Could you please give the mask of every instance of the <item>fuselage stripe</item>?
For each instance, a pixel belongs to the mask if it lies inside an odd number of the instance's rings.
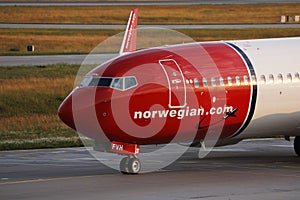
[[[257,85],[255,84],[251,84],[252,88],[252,94],[250,106],[250,110],[247,117],[246,118],[245,122],[241,128],[232,136],[230,137],[235,137],[242,133],[246,128],[249,124],[254,114],[256,104],[257,96]],[[250,73],[252,79],[254,76],[256,80],[256,74],[253,66],[250,60],[246,54],[237,46],[236,45],[229,42],[226,42],[226,44],[227,44],[237,51],[242,57],[246,63]]]

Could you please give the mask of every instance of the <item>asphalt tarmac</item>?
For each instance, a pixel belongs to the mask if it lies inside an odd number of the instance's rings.
[[[116,171],[105,166],[91,156],[85,148],[50,149],[42,150],[32,150],[0,152],[0,199],[65,199],[84,199],[88,200],[117,199],[125,200],[130,199],[205,199],[224,199],[228,200],[239,199],[281,199],[298,200],[300,195],[300,158],[294,153],[292,143],[281,139],[269,139],[265,140],[246,140],[236,145],[216,148],[205,159],[198,159],[198,153],[199,149],[191,148],[179,159],[170,165],[158,171],[136,175],[123,175]],[[158,147],[152,146],[144,147],[144,149],[153,149]],[[161,159],[167,159],[168,155],[164,155]]]

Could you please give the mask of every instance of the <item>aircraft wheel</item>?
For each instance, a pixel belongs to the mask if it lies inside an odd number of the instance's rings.
[[[296,136],[294,142],[294,149],[297,155],[300,156],[300,136]]]
[[[128,157],[126,157],[122,159],[120,163],[120,169],[121,173],[126,174],[130,173],[129,172],[128,166],[130,158]]]
[[[137,158],[131,158],[129,161],[128,166],[129,172],[132,174],[138,174],[140,171],[141,167],[141,163],[139,159]]]

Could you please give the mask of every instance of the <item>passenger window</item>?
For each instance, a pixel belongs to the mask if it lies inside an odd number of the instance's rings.
[[[300,74],[296,72],[295,75],[295,82],[299,82],[300,78],[299,75]]]
[[[264,84],[266,83],[266,79],[265,75],[261,75],[260,77],[261,79],[261,83]]]
[[[115,78],[113,81],[112,85],[111,86],[111,87],[116,89],[123,90],[123,78]]]
[[[215,78],[211,78],[211,82],[213,87],[216,87],[216,79]]]
[[[134,77],[126,77],[125,80],[125,90],[136,86],[137,84],[136,78]]]
[[[272,84],[274,83],[274,76],[271,74],[269,74],[269,83]]]
[[[289,72],[287,75],[287,82],[290,82],[288,83],[292,82],[292,76]]]
[[[232,86],[232,78],[231,77],[227,77],[228,85],[228,86]]]
[[[220,84],[222,86],[226,85],[225,84],[224,81],[224,78],[222,77],[219,78]]]
[[[236,85],[239,85],[237,86],[241,85],[241,81],[239,76],[237,76],[235,77],[236,81]]]
[[[194,86],[195,88],[199,88],[200,87],[199,80],[196,78],[194,78]]]
[[[278,74],[277,79],[278,79],[278,83],[283,83],[283,75],[282,74]]]
[[[204,87],[208,87],[208,82],[206,78],[204,78],[202,79],[203,85]]]
[[[248,76],[245,76],[243,77],[244,81],[244,85],[248,85],[249,84],[249,80]]]

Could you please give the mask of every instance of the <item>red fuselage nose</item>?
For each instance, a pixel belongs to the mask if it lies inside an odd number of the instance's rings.
[[[76,87],[72,92],[63,102],[60,106],[58,110],[58,114],[61,120],[67,125],[78,132],[90,138],[95,139],[102,140],[104,133],[101,126],[100,127],[99,121],[107,117],[106,107],[108,107],[106,102],[107,102],[106,92],[103,92],[103,88],[91,87]],[[102,116],[98,116],[96,109],[97,106],[98,112]],[[102,109],[103,105],[105,108]]]
[[[76,129],[73,116],[72,107],[72,95],[69,95],[63,102],[60,106],[58,110],[58,115],[61,120],[67,125],[73,129],[75,130]]]

